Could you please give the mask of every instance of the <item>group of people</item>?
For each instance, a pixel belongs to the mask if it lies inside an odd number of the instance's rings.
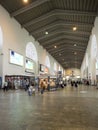
[[[78,82],[76,81],[71,81],[71,86],[74,87],[72,86],[78,87]]]

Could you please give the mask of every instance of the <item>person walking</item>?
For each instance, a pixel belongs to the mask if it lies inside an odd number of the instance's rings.
[[[31,96],[33,91],[33,86],[31,84],[30,87],[28,89],[28,95]]]

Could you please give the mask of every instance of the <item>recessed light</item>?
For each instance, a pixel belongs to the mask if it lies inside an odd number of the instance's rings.
[[[57,48],[57,46],[54,46],[54,48]]]
[[[73,31],[76,31],[77,29],[77,27],[73,27]]]
[[[48,35],[48,32],[46,30],[45,34]]]

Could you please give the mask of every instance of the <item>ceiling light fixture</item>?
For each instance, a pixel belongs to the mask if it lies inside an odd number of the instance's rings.
[[[57,48],[57,46],[54,46],[54,48]]]
[[[46,30],[45,34],[48,35],[48,32]]]
[[[73,27],[73,31],[76,31],[77,29],[77,27]]]
[[[24,3],[28,3],[28,0],[23,0]]]

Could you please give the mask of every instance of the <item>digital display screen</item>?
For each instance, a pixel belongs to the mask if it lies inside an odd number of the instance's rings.
[[[21,66],[23,66],[23,56],[11,50],[10,51],[10,63],[15,64]]]

